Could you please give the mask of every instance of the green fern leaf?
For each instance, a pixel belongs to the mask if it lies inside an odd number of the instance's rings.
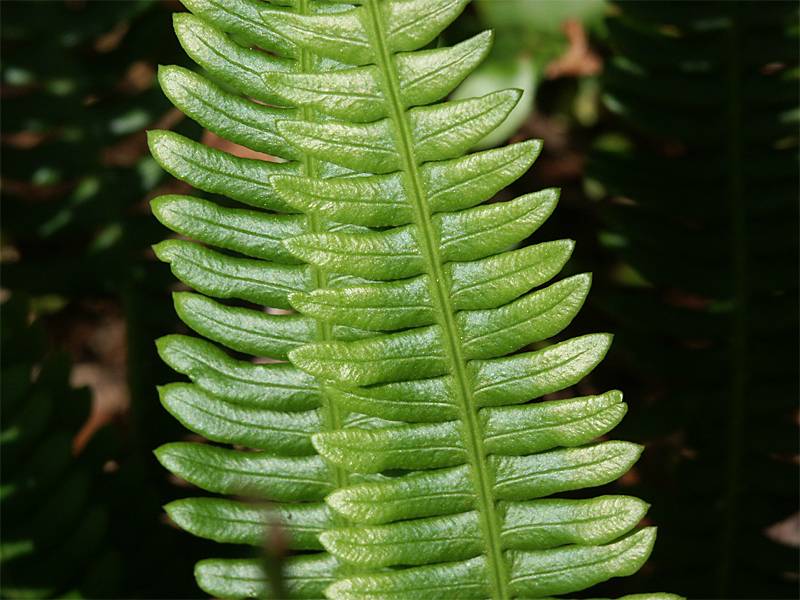
[[[569,256],[571,242],[559,242],[509,251],[533,233],[555,208],[558,192],[547,190],[502,203],[477,206],[520,175],[534,161],[540,145],[529,142],[465,157],[464,153],[508,117],[520,94],[511,89],[472,99],[420,106],[408,83],[429,73],[431,60],[440,60],[436,79],[454,82],[464,77],[446,62],[456,49],[414,52],[432,40],[466,6],[466,0],[365,0],[357,7],[336,14],[304,15],[272,11],[263,16],[270,27],[297,46],[352,66],[332,74],[265,74],[268,89],[285,103],[298,103],[330,116],[323,122],[299,116],[278,121],[275,128],[299,151],[360,173],[322,180],[302,174],[280,174],[269,182],[282,200],[316,218],[329,217],[351,225],[392,226],[379,231],[342,231],[301,234],[284,242],[291,253],[306,263],[372,281],[330,290],[292,292],[287,298],[301,312],[328,323],[393,332],[357,340],[313,342],[288,352],[291,362],[327,383],[325,390],[340,408],[404,422],[381,428],[352,428],[313,435],[314,446],[331,462],[350,471],[377,474],[376,480],[339,488],[327,496],[328,505],[354,525],[337,525],[319,536],[332,554],[363,569],[395,568],[344,576],[325,591],[329,598],[530,598],[575,592],[612,577],[632,574],[645,562],[655,539],[654,527],[631,533],[647,507],[634,497],[606,496],[590,500],[543,499],[552,494],[605,484],[627,472],[642,450],[627,442],[594,442],[617,424],[626,411],[619,392],[568,400],[528,401],[575,385],[601,361],[610,344],[610,335],[587,335],[516,354],[561,332],[576,315],[588,291],[590,276],[580,275],[528,293],[554,276]],[[394,468],[407,471],[400,476],[379,475]]]

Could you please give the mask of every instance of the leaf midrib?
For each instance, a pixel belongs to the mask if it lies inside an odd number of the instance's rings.
[[[343,429],[344,417],[338,409],[335,402],[326,392],[321,382],[318,387],[322,401],[321,409],[324,426],[327,430],[335,431]],[[349,485],[349,478],[347,472],[341,466],[328,464],[328,468],[332,474],[334,489],[341,489]],[[310,265],[312,280],[314,289],[323,289],[329,287],[328,274],[322,268]],[[332,325],[319,319],[315,319],[317,330],[317,339],[322,342],[329,342],[334,340]],[[308,152],[304,152],[302,159],[305,177],[313,178],[317,176],[317,161]],[[301,47],[300,52],[300,65],[303,73],[314,73],[314,58],[312,53]],[[315,234],[324,233],[326,229],[318,216],[314,214],[307,217],[311,233]],[[298,0],[298,13],[302,15],[313,15],[309,0]],[[307,106],[302,106],[301,113],[303,121],[312,122],[316,121],[313,109]],[[333,513],[332,518],[334,525],[346,524],[342,518]]]
[[[486,553],[494,584],[492,594],[495,600],[510,600],[507,568],[502,551],[499,520],[493,495],[491,481],[485,461],[486,453],[477,414],[473,409],[472,392],[466,370],[466,362],[460,342],[454,309],[449,297],[449,289],[445,275],[418,164],[414,152],[414,142],[404,108],[400,100],[399,79],[394,61],[385,43],[386,34],[380,8],[375,0],[370,0],[364,6],[371,22],[368,28],[376,56],[376,62],[383,77],[387,103],[398,137],[398,150],[405,172],[406,188],[410,193],[417,227],[422,236],[421,252],[428,268],[434,309],[439,317],[453,377],[457,384],[462,421],[465,426],[467,451],[471,472],[476,476],[478,504],[486,546]]]

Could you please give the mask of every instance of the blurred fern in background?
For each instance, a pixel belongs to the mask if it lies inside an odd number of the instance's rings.
[[[662,465],[641,480],[646,487],[659,489],[638,493],[663,499],[652,513],[664,532],[655,557],[658,578],[695,597],[736,598],[793,597],[796,593],[797,552],[772,540],[775,529],[767,528],[796,512],[797,466],[792,457],[796,454],[797,348],[798,143],[797,4],[785,2],[620,2],[606,26],[613,53],[603,76],[604,104],[618,116],[617,128],[599,140],[589,174],[611,196],[600,212],[607,222],[600,241],[619,257],[612,276],[617,289],[605,297],[604,306],[620,323],[619,345],[627,348],[631,370],[644,384],[650,406],[627,424],[631,436],[656,442],[673,463],[667,479]]]
[[[173,531],[159,520],[167,484],[151,454],[151,447],[176,435],[172,420],[162,417],[153,388],[161,372],[152,339],[175,323],[170,309],[155,310],[170,281],[169,272],[149,256],[149,245],[160,237],[159,226],[150,218],[147,203],[156,188],[177,187],[148,156],[144,129],[156,126],[180,130],[197,138],[201,129],[172,109],[156,84],[157,63],[183,58],[171,32],[170,12],[177,6],[154,0],[129,0],[110,2],[49,0],[37,2],[2,2],[2,65],[0,69],[2,84],[2,285],[13,297],[28,292],[45,321],[47,338],[73,356],[72,379],[89,382],[96,394],[91,419],[97,424],[113,415],[121,422],[113,431],[120,447],[118,472],[109,478],[114,484],[107,527],[125,561],[126,593],[141,597],[187,593],[192,581],[187,569],[175,568],[194,549],[174,543]],[[12,380],[2,383],[30,404],[34,400]],[[3,482],[11,477],[12,465],[3,452]],[[3,525],[3,537],[12,530],[10,517]],[[11,425],[12,414],[4,410],[3,423]],[[4,345],[4,358],[16,349]]]
[[[158,227],[152,223],[141,204],[146,194],[166,178],[146,152],[145,127],[174,125],[179,119],[155,85],[155,64],[177,53],[171,38],[166,7],[147,0],[119,2],[4,2],[2,25],[2,85],[3,203],[4,287],[50,293],[85,294],[93,292],[118,293],[140,266],[135,255],[158,237]]]
[[[29,323],[29,302],[21,295],[2,304],[2,361],[0,371],[3,424],[0,430],[0,449],[2,453],[3,483],[0,493],[0,513],[4,530],[0,550],[0,598],[110,597],[116,592],[121,564],[117,553],[109,549],[108,527],[110,516],[104,501],[107,476],[103,474],[104,462],[112,453],[113,440],[104,432],[95,436],[87,448],[77,447],[73,440],[88,416],[91,400],[87,389],[73,389],[69,384],[69,360],[62,354],[48,352],[44,332],[39,322]]]
[[[127,349],[132,398],[139,399],[142,390],[151,395],[151,370],[158,362],[149,340],[173,322],[169,310],[152,311],[153,301],[169,284],[168,271],[147,257],[149,245],[159,239],[159,226],[148,217],[147,201],[157,186],[174,185],[147,154],[145,128],[173,126],[197,138],[200,129],[171,108],[156,84],[157,62],[182,57],[171,34],[169,14],[172,6],[151,0],[129,0],[118,2],[52,2],[7,2],[3,4],[2,41],[2,223],[3,287],[49,297],[50,310],[75,314],[77,306],[102,298],[124,314],[128,330]],[[134,402],[134,414],[146,405]]]

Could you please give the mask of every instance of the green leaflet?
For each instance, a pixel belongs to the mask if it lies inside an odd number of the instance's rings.
[[[596,445],[556,450],[546,453],[524,456],[489,456],[483,467],[493,475],[492,494],[497,500],[521,500],[546,496],[557,492],[607,483],[624,474],[637,459],[641,451],[641,447],[625,442],[606,442]],[[453,512],[476,505],[478,500],[466,466],[415,473],[401,478],[357,485],[334,492],[326,499],[332,507],[356,522],[381,523],[403,519],[418,518]]]
[[[526,596],[568,593],[576,587],[586,588],[606,578],[601,573],[612,572],[621,576],[633,574],[642,566],[649,555],[655,540],[656,528],[645,528],[616,542],[601,546],[571,546],[561,547],[548,551],[533,551],[529,552],[509,551],[510,573],[510,590],[512,594]],[[563,565],[568,565],[566,571]]]
[[[200,587],[215,597],[246,598],[261,598],[271,594],[272,590],[265,579],[262,559],[210,559],[201,561],[195,566],[195,576]],[[336,558],[324,553],[316,553],[309,555],[303,555],[286,561],[282,574],[284,588],[291,598],[319,598],[322,590],[335,581],[333,574],[337,568]]]
[[[286,529],[288,547],[298,550],[320,550],[321,546],[318,539],[319,534],[331,525],[327,507],[322,503],[305,503],[287,507],[272,508],[268,506],[240,502],[217,498],[199,498],[187,501],[177,500],[164,507],[171,519],[186,530],[200,536],[209,538],[218,542],[243,544],[258,546],[264,543],[267,533],[267,527],[270,523],[279,524]]]
[[[549,401],[513,407],[490,408],[481,412],[487,452],[508,455],[523,455],[563,446],[574,446],[586,443],[610,431],[625,415],[626,407],[619,392],[610,392],[601,396]],[[465,448],[459,434],[458,424],[452,420],[443,423],[394,426],[384,430],[361,430],[343,431],[316,437],[315,442],[321,453],[356,472],[379,472],[383,470],[404,468],[423,469],[449,466],[462,463],[465,458]]]
[[[295,68],[295,61],[260,52],[256,52],[238,45],[232,38],[225,34],[225,23],[214,20],[214,16],[208,14],[200,18],[187,14],[179,13],[174,15],[174,26],[177,37],[187,54],[215,80],[249,97],[266,102],[275,102],[279,100],[263,85],[261,78],[263,73],[273,71],[287,71]],[[231,7],[233,12],[240,7]]]
[[[282,596],[284,592],[298,598],[322,598],[324,588],[334,581],[340,562],[323,551],[318,535],[335,521],[322,498],[349,478],[342,470],[325,464],[310,442],[314,433],[348,424],[361,428],[385,426],[386,422],[370,417],[351,418],[330,403],[317,380],[284,361],[291,350],[313,341],[362,339],[370,333],[357,325],[323,326],[312,318],[290,313],[289,295],[361,280],[332,274],[296,259],[282,243],[296,235],[366,230],[362,227],[334,225],[304,215],[277,194],[271,180],[278,176],[344,177],[349,170],[321,162],[286,143],[282,131],[288,121],[313,117],[308,110],[295,108],[295,101],[273,91],[264,79],[265,72],[310,76],[316,70],[343,67],[300,48],[277,26],[273,27],[262,16],[327,11],[316,2],[264,2],[253,0],[185,0],[189,12],[174,16],[174,28],[181,45],[202,69],[202,74],[173,66],[159,68],[159,83],[178,109],[218,136],[256,151],[275,155],[275,161],[241,157],[194,142],[169,131],[150,131],[148,139],[152,155],[164,169],[200,191],[223,196],[232,202],[181,195],[163,196],[152,201],[153,214],[169,229],[193,241],[172,238],[153,247],[179,280],[195,291],[173,294],[176,313],[201,338],[173,335],[157,340],[158,351],[165,362],[192,382],[171,383],[158,389],[162,405],[188,429],[215,444],[179,442],[159,447],[155,456],[172,473],[206,491],[235,498],[206,497],[181,499],[165,507],[173,522],[193,534],[223,543],[253,546],[253,557],[268,539],[268,529],[278,525],[287,533],[287,547],[314,553],[285,560],[283,590],[271,589],[261,559],[210,559],[197,564],[195,575],[199,586],[209,594],[224,598]],[[489,38],[481,35],[456,49],[409,59],[409,78],[425,67],[430,75],[415,83],[414,98],[435,101],[450,89],[428,87],[434,65],[447,59],[459,73],[448,84],[455,87],[488,50]],[[219,346],[250,357],[234,358]]]
[[[285,201],[299,210],[321,214],[334,220],[370,226],[401,225],[413,222],[413,210],[399,172],[381,175],[365,175],[356,179],[347,177],[319,180],[287,175],[276,175],[270,180]],[[420,169],[420,176],[429,192],[430,205],[433,212],[450,211],[473,206],[489,198],[524,173],[535,160],[541,149],[541,143],[535,139],[506,147],[422,165]]]
[[[157,340],[157,349],[162,360],[179,373],[185,375],[204,391],[221,400],[262,409],[284,411],[301,411],[319,407],[323,401],[316,382],[312,377],[286,364],[258,364],[234,359],[214,345],[200,339],[176,335],[170,335]]]
[[[283,457],[264,452],[242,452],[221,447],[189,442],[177,442],[160,447],[156,452],[157,459],[171,471],[201,488],[221,494],[240,495],[266,500],[287,501],[319,500],[333,488],[323,460],[317,456],[299,457]]]
[[[455,326],[462,343],[464,356],[468,359],[491,358],[504,355],[529,344],[543,340],[557,333],[567,326],[579,309],[588,290],[589,277],[577,276],[530,294],[497,309],[474,311],[462,311],[457,315]],[[324,346],[301,348],[294,352],[293,359],[323,378],[347,380],[360,385],[398,380],[407,380],[415,376],[430,377],[443,374],[449,370],[443,352],[439,326],[434,325],[395,334],[373,337],[344,347],[334,342]],[[475,387],[478,396],[489,386],[500,383],[490,379],[485,386],[478,379]]]
[[[304,314],[335,323],[375,330],[393,330],[435,323],[435,317],[429,289],[423,276],[404,280],[339,289],[316,290],[311,293],[293,293],[289,298],[292,305]],[[460,309],[483,309],[494,308],[518,297],[521,293],[550,279],[559,271],[571,253],[573,244],[565,240],[544,243],[470,262],[453,262],[445,266],[451,283],[451,295],[454,306]]]
[[[295,174],[298,169],[295,163],[271,163],[260,160],[240,158],[219,150],[209,148],[173,132],[156,130],[148,132],[149,150],[160,166],[177,178],[185,181],[194,187],[204,191],[223,195],[248,205],[269,210],[287,210],[289,206],[277,198],[269,180],[270,176],[278,174]]]
[[[311,264],[320,265],[345,274],[378,280],[401,279],[426,272],[425,258],[421,250],[415,225],[355,235],[347,233],[308,234],[287,240],[286,247],[296,256]],[[492,204],[454,213],[446,213],[432,217],[430,234],[439,240],[442,257],[448,261],[467,261],[493,255],[525,239],[545,221],[554,208],[558,197],[556,189],[525,195],[503,205]]]
[[[524,172],[541,147],[533,142],[464,157],[466,151],[503,121],[520,97],[514,89],[477,98],[426,105],[463,76],[445,62],[464,48],[421,50],[467,3],[459,0],[365,0],[355,7],[321,16],[269,11],[263,19],[297,46],[352,66],[317,74],[268,73],[263,76],[272,93],[330,117],[316,122],[303,113],[276,123],[277,130],[296,150],[359,173],[325,180],[303,174],[278,175],[269,181],[280,200],[311,216],[387,229],[300,234],[283,242],[288,251],[307,264],[369,281],[326,290],[300,291],[288,295],[291,305],[306,316],[340,325],[385,332],[358,340],[314,341],[288,352],[292,363],[326,383],[325,392],[340,408],[401,422],[373,428],[356,426],[312,435],[314,446],[327,460],[350,471],[375,474],[399,468],[406,472],[345,486],[327,495],[327,504],[351,522],[322,532],[320,541],[332,554],[362,569],[395,568],[348,574],[327,588],[328,598],[538,598],[575,592],[612,577],[632,574],[645,562],[655,540],[653,527],[632,532],[647,508],[640,500],[615,495],[580,501],[545,497],[611,482],[629,469],[643,449],[627,442],[596,442],[620,421],[626,409],[619,392],[570,399],[530,402],[573,386],[603,359],[612,338],[598,333],[542,345],[567,327],[584,302],[591,279],[580,274],[536,290],[559,272],[572,248],[571,241],[553,242],[516,250],[547,218],[557,204],[558,190],[546,190],[509,201],[477,206]],[[422,97],[408,83],[416,52],[418,77],[425,77],[432,60],[441,60],[440,86]]]
[[[285,263],[294,263],[294,259],[285,249],[282,243],[284,239],[302,233],[305,229],[305,219],[298,215],[274,215],[256,211],[222,207],[212,202],[189,196],[165,195],[151,201],[151,209],[160,222],[174,231],[183,235],[191,236],[195,239],[206,244],[237,252],[250,257]]]
[[[461,155],[505,119],[519,100],[520,93],[514,89],[468,100],[455,101],[414,109],[409,114],[409,125],[415,133],[415,153],[423,160],[447,159]],[[340,152],[337,164],[356,170],[361,168],[374,173],[386,173],[398,170],[402,158],[391,141],[397,133],[390,118],[365,124],[350,124],[341,122],[311,123],[300,121],[283,121],[278,124],[279,132],[296,147],[318,158]]]
[[[245,300],[258,304],[280,308],[289,308],[287,296],[291,293],[311,289],[311,276],[307,267],[272,263],[244,258],[231,257],[190,242],[179,240],[167,240],[153,247],[158,258],[170,264],[173,273],[183,282],[206,294],[218,297]]]
[[[302,39],[302,47],[313,48],[316,54],[349,64],[358,65],[376,62],[373,44],[364,25],[367,14],[362,10],[350,10],[340,14],[305,16],[274,12],[261,13],[265,20],[276,30],[298,45],[298,40]],[[444,0],[433,2],[422,0],[406,0],[402,2],[388,2],[380,8],[389,25],[383,37],[383,45],[388,52],[398,52],[416,50],[432,41],[450,22],[454,20],[470,0]]]
[[[236,444],[256,449],[273,450],[279,454],[292,455],[301,455],[314,453],[309,437],[323,427],[318,412],[314,410],[299,412],[280,412],[239,405],[216,398],[193,384],[173,383],[159,389],[160,399],[165,408],[188,428],[212,441]]]
[[[292,151],[287,152],[283,138],[278,134],[275,123],[279,120],[294,117],[296,110],[284,108],[274,108],[255,103],[228,91],[202,76],[178,66],[160,66],[158,73],[158,79],[161,87],[172,103],[188,116],[216,134],[229,140],[257,151],[281,155],[289,159],[297,159],[300,155]]]
[[[297,50],[291,40],[283,36],[262,19],[262,12],[265,7],[262,1],[256,0],[227,0],[223,2],[216,0],[186,0],[183,4],[192,13],[223,31],[232,35],[246,45],[252,45],[284,55],[293,56],[297,55]],[[272,3],[272,4],[292,6],[293,0]]]

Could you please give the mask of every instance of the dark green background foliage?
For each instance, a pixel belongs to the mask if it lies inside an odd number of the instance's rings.
[[[612,54],[603,76],[604,103],[616,116],[592,156],[590,172],[613,196],[599,211],[607,227],[602,239],[621,261],[613,281],[621,283],[597,300],[613,315],[620,344],[650,406],[627,424],[633,436],[659,444],[662,455],[670,457],[669,470],[646,473],[640,493],[666,500],[653,510],[653,517],[663,524],[654,560],[672,563],[656,577],[700,597],[789,597],[797,587],[782,576],[798,562],[796,550],[770,542],[762,532],[796,508],[798,487],[796,410],[797,406],[798,143],[797,6],[789,2],[619,3],[620,13],[608,21],[608,41]],[[622,264],[635,272],[637,280],[626,279]]]
[[[76,458],[73,438],[86,419],[90,409],[91,399],[88,389],[72,389],[68,383],[70,363],[65,355],[48,352],[45,334],[40,323],[29,323],[29,303],[23,295],[16,295],[2,305],[2,342],[4,349],[0,369],[3,424],[0,439],[2,446],[3,485],[0,506],[3,534],[0,550],[0,574],[4,598],[37,598],[75,594],[85,597],[110,596],[116,592],[121,569],[120,558],[109,542],[108,476],[102,472],[104,462],[113,456],[113,440],[106,429],[95,435],[88,447],[82,448]]]
[[[3,218],[4,242],[13,244],[25,260],[4,267],[4,284],[8,287],[50,293],[63,291],[69,294],[112,293],[144,277],[136,256],[157,239],[158,230],[142,203],[144,196],[166,178],[144,149],[143,129],[168,118],[169,104],[154,81],[154,65],[179,54],[170,28],[168,7],[146,0],[132,2],[7,2],[3,4],[2,41]]]
[[[549,186],[562,188],[559,208],[525,245],[572,237],[578,242],[562,276],[594,272],[593,291],[564,338],[596,330],[618,334],[603,366],[569,391],[571,397],[622,388],[629,413],[612,435],[645,445],[643,459],[619,482],[591,490],[591,494],[632,494],[652,504],[646,523],[660,526],[652,559],[638,574],[597,586],[593,595],[613,597],[644,590],[667,590],[695,598],[796,598],[798,531],[778,524],[797,511],[798,14],[795,2],[559,2],[557,11],[539,0],[479,0],[442,34],[440,45],[450,46],[493,26],[498,40],[486,64],[468,84],[471,96],[514,85],[526,89],[522,103],[496,143],[543,137],[544,147],[535,167],[496,196],[505,201]],[[186,193],[192,189],[171,179],[146,152],[145,129],[170,129],[198,141],[202,128],[175,111],[156,80],[157,64],[178,64],[214,82],[214,72],[189,60],[177,41],[170,13],[185,10],[178,1],[160,0],[1,1],[2,49],[2,311],[0,556],[2,597],[186,598],[199,596],[191,569],[203,557],[263,556],[261,539],[233,540],[251,545],[207,543],[168,524],[161,506],[178,498],[207,495],[195,488],[178,487],[157,462],[151,450],[167,441],[194,440],[160,405],[154,386],[174,380],[151,342],[160,335],[190,332],[176,320],[170,296],[175,280],[147,249],[168,233],[149,213],[148,200],[160,193]],[[101,388],[77,389],[69,383],[71,364],[124,365],[117,378],[127,394],[127,408],[95,432],[85,447],[74,443]],[[594,50],[555,74],[550,65],[570,47],[560,30],[566,17],[580,20]],[[108,322],[118,323],[126,335],[108,351],[96,351],[85,339],[112,337]],[[287,547],[280,531],[267,538],[267,554],[282,557]],[[289,146],[242,140],[249,148],[278,155]],[[249,48],[253,40],[233,35],[229,43]],[[303,553],[320,545],[308,540],[294,545]],[[226,207],[226,198],[191,190]],[[215,80],[229,93],[243,84]],[[185,294],[183,316],[191,313],[193,298]],[[265,563],[277,574],[282,559]],[[171,506],[178,521],[181,502]]]
[[[144,0],[133,2],[10,1],[1,3],[2,55],[2,286],[15,297],[25,291],[31,294],[30,316],[39,316],[49,338],[46,347],[69,351],[74,359],[115,377],[133,401],[104,434],[114,445],[92,443],[97,461],[87,466],[62,469],[90,479],[57,506],[49,517],[59,522],[56,539],[73,533],[82,518],[99,530],[102,554],[120,556],[121,570],[98,589],[89,568],[97,561],[97,544],[86,543],[86,557],[78,539],[73,549],[52,545],[52,539],[34,546],[33,570],[11,563],[3,570],[3,595],[33,585],[32,597],[40,597],[46,588],[57,594],[73,589],[93,597],[187,596],[196,593],[191,575],[192,553],[202,550],[186,543],[162,522],[161,505],[174,495],[174,487],[162,475],[150,452],[159,442],[182,434],[159,407],[154,386],[162,377],[152,339],[175,321],[163,300],[170,273],[146,257],[148,246],[162,236],[146,205],[147,194],[170,181],[147,154],[144,129],[164,120],[196,137],[200,129],[189,122],[177,122],[154,77],[159,60],[182,60],[170,24],[170,13],[181,5]],[[58,445],[47,458],[54,461],[70,460],[71,440],[88,416],[89,391],[75,392],[68,389],[69,364],[62,360],[52,394],[41,402],[54,406],[51,420],[43,411],[37,443],[21,452],[25,460],[36,460],[33,450],[47,452],[43,439]],[[15,431],[17,415],[4,405],[16,395],[23,405],[37,401],[24,378],[3,377],[2,430]],[[2,542],[36,538],[36,532],[3,500]],[[29,333],[3,318],[3,366],[25,347]],[[10,437],[0,447],[4,486],[19,477]],[[109,325],[121,325],[130,334],[120,339]],[[21,302],[15,310],[24,324],[26,311]],[[104,474],[100,468],[110,460],[112,473]],[[75,394],[84,395],[83,406],[74,399]],[[123,363],[120,373],[107,367]],[[79,492],[88,496],[81,509]],[[51,559],[55,550],[62,558]]]

